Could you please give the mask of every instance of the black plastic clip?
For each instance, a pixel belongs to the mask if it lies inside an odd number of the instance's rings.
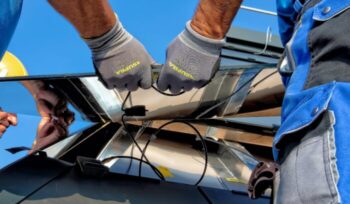
[[[124,111],[126,116],[144,116],[146,115],[146,111],[147,111],[145,107],[146,106],[140,105],[136,105],[138,106],[129,107],[131,108],[126,108]]]
[[[106,176],[109,172],[109,170],[106,166],[105,167],[101,161],[91,158],[79,156],[77,158],[77,163],[80,170],[83,174],[87,176],[98,177],[102,177]]]

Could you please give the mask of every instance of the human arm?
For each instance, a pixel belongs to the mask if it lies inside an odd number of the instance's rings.
[[[108,32],[114,26],[116,22],[116,18],[114,13],[107,0],[52,0],[48,0],[52,7],[67,19],[78,31],[83,38],[92,38],[100,36]]]
[[[228,31],[235,16],[240,7],[242,0],[201,0],[192,19],[191,24],[192,29],[201,35],[213,39],[223,39]]]
[[[133,91],[140,87],[146,89],[151,87],[152,82],[151,69],[151,65],[155,62],[140,42],[124,29],[120,21],[113,11],[107,0],[55,0],[49,0],[49,3],[70,22],[74,25],[91,50],[94,64],[96,71],[104,85],[110,89],[115,88]]]

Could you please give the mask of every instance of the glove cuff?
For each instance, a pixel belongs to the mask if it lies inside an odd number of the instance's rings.
[[[134,37],[128,33],[124,28],[120,21],[118,20],[118,16],[116,15],[117,20],[116,21],[115,25],[106,33],[98,37],[94,38],[86,39],[82,39],[84,40],[91,50],[93,57],[93,59],[97,59],[102,58],[113,56],[113,51],[121,47],[131,40]]]
[[[203,36],[192,29],[191,25],[191,21],[186,22],[186,29],[181,33],[180,38],[184,43],[197,50],[203,53],[212,54],[212,55],[216,55],[220,54],[222,48],[225,44],[226,41],[225,38],[220,40],[208,38],[208,37]]]

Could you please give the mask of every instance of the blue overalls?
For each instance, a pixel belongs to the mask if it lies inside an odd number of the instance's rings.
[[[0,0],[0,61],[4,54],[10,41],[15,29],[21,12],[22,4],[22,0]]]
[[[285,54],[285,63],[279,69],[286,87],[286,91],[282,107],[282,123],[274,141],[274,158],[282,164],[281,181],[286,178],[293,187],[291,195],[300,197],[292,202],[301,203],[350,203],[350,60],[350,0],[308,0],[303,4],[298,0],[277,0],[278,21],[280,29],[281,39],[286,49]],[[294,147],[289,149],[290,158],[281,155],[290,143],[296,143]],[[316,197],[308,195],[316,192]],[[290,202],[285,200],[279,200],[283,203]],[[291,172],[286,168],[295,168]],[[314,165],[321,170],[313,169]],[[287,192],[282,189],[281,195]],[[324,186],[329,189],[321,190]],[[303,138],[307,134],[307,139]]]

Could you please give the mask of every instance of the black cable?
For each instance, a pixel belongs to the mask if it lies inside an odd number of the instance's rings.
[[[125,98],[122,104],[121,109],[121,110],[125,112],[125,105],[127,101],[128,98],[130,97],[131,93],[129,90],[128,93]]]
[[[135,138],[138,138],[139,135],[140,137],[143,133],[145,129],[143,129],[147,127],[143,126],[141,126],[143,127],[139,129],[135,136]],[[131,159],[128,167],[126,171],[126,174],[129,174],[130,171],[133,163]],[[135,145],[133,144],[132,143],[131,152],[130,156],[133,157],[133,156]],[[149,126],[148,124],[147,126]]]
[[[102,160],[102,163],[105,163],[114,159],[127,159],[141,161],[139,160],[141,159],[130,156],[113,156],[106,158]],[[165,179],[161,172],[153,165],[151,163],[143,161],[146,163],[146,164],[150,166],[153,171],[154,171],[157,176],[162,175],[160,178],[161,180],[165,181]]]
[[[124,114],[123,114],[121,119],[122,123],[123,126],[126,131],[127,135],[131,138],[133,142],[139,150],[141,153],[142,151],[142,150],[138,143],[132,135],[128,128],[127,127],[126,122],[125,124],[125,119],[124,119],[126,115]],[[122,104],[121,110],[125,111],[125,106],[126,102],[130,96],[131,92],[129,91],[127,95]],[[148,159],[147,160],[149,163]]]
[[[205,163],[203,171],[200,178],[198,180],[195,184],[197,186],[203,179],[206,173],[206,172],[208,165],[208,150],[205,141],[203,137],[200,133],[197,128],[190,123],[186,121],[184,121],[172,120],[160,126],[157,130],[155,134],[153,134],[153,136],[157,136],[163,128],[171,124],[176,123],[181,123],[187,125],[192,128],[200,139],[204,150],[205,156]],[[139,176],[141,176],[142,167],[143,157],[145,157],[145,154],[150,143],[152,139],[152,137],[150,137],[147,142],[142,152],[142,153],[139,166]]]
[[[166,96],[177,96],[181,95],[185,93],[185,91],[181,91],[181,92],[175,94],[171,94],[164,92],[160,90],[152,84],[152,88],[158,92],[159,93]]]
[[[158,92],[159,93],[166,96],[178,96],[183,94],[187,92],[186,91],[182,91],[178,93],[174,94],[170,94],[162,91],[157,88],[157,87],[152,84],[152,88]],[[204,87],[209,84],[212,80],[210,80],[208,81],[199,88],[197,89],[200,89]]]
[[[195,185],[198,185],[203,179],[205,175],[207,169],[208,163],[208,151],[203,137],[200,133],[193,125],[188,122],[184,121],[173,120],[166,123],[159,127],[157,131],[154,135],[156,136],[164,127],[173,123],[181,123],[185,124],[189,126],[194,130],[201,140],[205,153],[205,166],[203,170],[203,172],[200,178],[196,183]],[[142,163],[147,161],[147,164],[151,164],[150,163],[145,154],[150,143],[152,138],[149,138],[143,150],[141,150],[141,148],[137,142],[128,129],[124,119],[125,115],[126,116],[125,113],[122,117],[122,122],[125,129],[127,133],[131,138],[135,144],[136,146],[142,154],[141,159],[136,159],[140,161],[139,170],[139,176],[141,176],[142,170]],[[256,78],[254,76],[253,78],[244,83],[244,84],[235,91],[230,95],[208,109],[195,118],[198,119],[224,103],[241,90],[248,84]],[[262,79],[258,81],[258,82],[251,86],[251,88],[254,88],[259,84],[278,72],[279,71],[275,71]],[[164,95],[169,96],[176,96],[180,95],[184,93],[184,91],[177,94],[171,94],[165,93],[156,88],[153,84],[152,88],[158,92]],[[125,105],[127,100],[131,93],[130,91],[129,91],[122,105],[122,110],[125,111]],[[159,177],[164,177],[158,169],[156,170],[152,168]],[[257,75],[263,70],[261,70],[255,75]],[[248,93],[250,93],[252,89],[250,89]],[[143,160],[144,157],[146,161]]]
[[[223,99],[219,102],[207,109],[207,110],[203,112],[194,119],[199,119],[208,113],[221,105],[225,103],[241,90],[247,85],[255,79],[255,77],[252,78],[246,82],[235,91],[231,94]],[[273,72],[262,79],[258,81],[258,82],[251,86],[253,87],[253,88],[267,79],[278,72],[279,71],[275,71]],[[262,70],[262,69],[256,74],[257,76]],[[252,91],[250,90],[248,93],[249,93]]]
[[[123,126],[127,134],[132,140],[134,144],[135,144],[137,148],[140,152],[141,154],[142,152],[142,150],[140,146],[136,140],[131,133],[131,132],[128,128],[125,122],[125,119],[124,119],[126,115],[124,114],[123,114],[121,119],[122,123]],[[126,102],[130,96],[131,94],[130,90],[127,95],[122,104],[121,108],[124,112],[125,110],[125,106]],[[157,174],[160,179],[165,180],[163,175],[158,171],[155,171],[156,175]],[[146,161],[149,163],[150,163],[147,157],[145,157]]]
[[[254,88],[261,83],[273,75],[279,72],[277,71],[279,70],[275,71],[268,75],[262,79],[258,81],[258,82],[251,86],[251,88]]]
[[[126,114],[122,115],[122,124],[124,128],[126,131],[127,135],[131,138],[133,142],[142,154],[142,150],[140,146],[136,140],[132,135],[129,129],[128,129],[124,119],[125,115]],[[160,179],[161,178],[163,181],[164,177],[162,174],[158,174],[159,171],[156,172],[156,173]],[[145,157],[146,161],[150,163],[147,157]]]

